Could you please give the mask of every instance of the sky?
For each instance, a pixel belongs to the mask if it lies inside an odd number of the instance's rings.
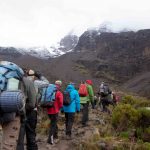
[[[69,33],[73,33],[79,36],[85,31],[89,28],[99,26],[104,23],[108,23],[114,31],[118,31],[125,28],[127,29],[136,30],[150,28],[150,0],[0,0],[0,46],[28,47],[41,46],[49,47],[53,44],[57,43],[60,39]]]

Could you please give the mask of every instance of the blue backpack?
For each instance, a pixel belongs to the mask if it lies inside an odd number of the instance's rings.
[[[46,108],[53,107],[54,105],[55,97],[57,90],[57,89],[56,85],[52,84],[48,84],[50,85],[48,87],[43,89],[42,94],[40,105],[41,107]]]

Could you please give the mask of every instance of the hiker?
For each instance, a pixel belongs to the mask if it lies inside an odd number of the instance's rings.
[[[112,92],[112,98],[114,105],[117,105],[120,100],[119,94],[118,96],[116,92]]]
[[[70,140],[72,137],[72,128],[74,121],[76,111],[78,113],[80,110],[80,98],[77,90],[75,89],[74,84],[69,84],[64,92],[64,99],[62,112],[66,113],[65,114],[65,118],[66,132],[66,139]]]
[[[31,122],[33,126],[33,121],[30,121],[31,119],[30,115],[35,106],[36,98],[34,84],[24,76],[24,72],[20,67],[15,64],[11,62],[10,62],[5,61],[0,63],[0,78],[2,82],[0,83],[1,93],[0,97],[1,105],[1,113],[0,111],[1,117],[1,122],[4,128],[3,137],[3,148],[7,150],[14,149],[16,149],[17,144],[17,150],[23,150],[24,148],[24,142],[20,143],[19,143],[20,139],[20,138],[24,139],[25,124],[25,117],[27,114],[27,119],[26,124],[30,124],[28,123]],[[31,133],[32,135],[31,131],[28,131],[27,138],[27,150],[37,150],[37,145],[34,147],[32,143],[34,142],[30,135]],[[23,132],[22,136],[20,136],[21,132],[19,133],[19,125],[20,125],[19,118],[21,119],[21,125],[23,124]],[[7,111],[10,115],[9,114],[5,119],[5,112],[7,115]],[[14,112],[14,118],[11,117],[11,113],[12,115]],[[31,143],[30,144],[29,139],[31,139]],[[20,144],[22,144],[20,148],[20,145],[18,146],[18,144]],[[18,138],[18,143],[16,143],[17,139]],[[19,138],[18,137],[18,134],[19,134]]]
[[[28,78],[29,73],[25,71],[25,75],[23,79],[25,87],[25,91],[27,96],[26,103],[26,115],[25,130],[27,145],[27,150],[37,150],[38,148],[36,141],[36,133],[35,129],[36,131],[37,117],[37,107],[36,109],[37,95],[36,90],[34,84],[34,82]]]
[[[35,90],[36,88],[37,98],[37,105],[39,105],[41,99],[42,93],[43,88],[44,88],[48,87],[49,83],[49,81],[45,78],[47,77],[45,77],[40,73],[36,71],[30,69],[27,71],[28,79],[29,79],[33,81],[34,82]]]
[[[28,145],[27,149],[35,149],[35,150],[37,149],[36,138],[36,133],[37,117],[37,110],[38,100],[41,98],[40,89],[44,87],[48,86],[49,83],[47,79],[39,73],[33,70],[29,69],[30,70],[26,70],[26,74],[27,78],[28,79],[34,83],[35,90],[36,94],[36,99],[35,97],[36,102],[36,106],[35,107],[29,114],[30,115],[27,115],[26,133],[27,139],[27,147]],[[26,113],[28,114],[28,112]]]
[[[11,62],[5,61],[0,61],[0,93],[1,91],[0,98],[0,104],[1,102],[0,109],[0,126],[1,134],[0,149],[10,150],[11,149],[15,149],[17,143],[16,143],[18,136],[20,123],[20,119],[17,113],[20,113],[24,108],[24,94],[22,90],[21,92],[21,87],[18,85],[21,85],[24,72],[23,71],[20,67],[15,64]],[[17,105],[16,103],[17,101]]]
[[[82,125],[83,127],[88,125],[87,124],[87,123],[89,119],[89,103],[91,103],[91,105],[94,101],[94,94],[92,85],[92,81],[90,80],[85,80],[87,81],[83,84],[80,84],[79,91],[80,99],[80,103],[83,107],[82,111],[83,115],[82,113],[82,119],[81,123],[82,121]]]
[[[99,88],[99,89],[98,93],[100,97],[100,105],[102,105],[102,112],[106,112],[110,113],[109,109],[106,107],[109,106],[109,104],[110,104],[114,106],[111,95],[112,92],[109,87],[107,83],[103,82],[102,82]]]
[[[56,83],[55,84],[57,89],[55,93],[55,98],[53,104],[53,106],[52,106],[48,108],[47,107],[47,112],[50,120],[51,122],[50,127],[49,134],[48,138],[47,143],[52,145],[53,143],[54,145],[54,138],[56,143],[58,140],[58,128],[57,124],[58,120],[58,114],[63,105],[63,95],[61,91],[60,91],[62,83],[62,81],[58,80],[54,82]]]

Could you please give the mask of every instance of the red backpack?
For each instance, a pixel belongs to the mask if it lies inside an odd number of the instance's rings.
[[[88,94],[87,88],[86,84],[80,84],[79,89],[79,93],[80,97],[86,97]]]

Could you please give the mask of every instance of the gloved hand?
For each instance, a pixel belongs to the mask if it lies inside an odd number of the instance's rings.
[[[42,75],[40,74],[42,73],[40,73],[36,71],[35,70],[34,76],[38,78],[39,79],[40,79]]]
[[[78,114],[80,111],[77,111]]]
[[[97,92],[97,95],[100,95],[100,92]]]
[[[61,110],[61,113],[64,113],[64,110]]]

